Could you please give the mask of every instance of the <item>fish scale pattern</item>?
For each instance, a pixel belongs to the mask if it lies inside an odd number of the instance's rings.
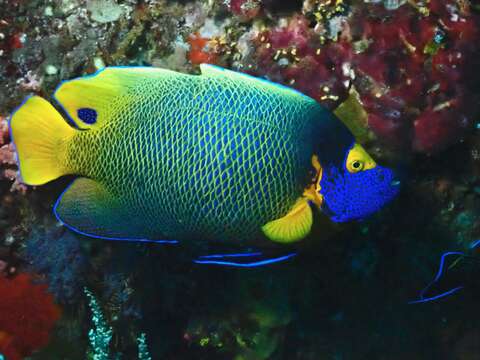
[[[247,240],[261,237],[261,226],[286,214],[311,180],[311,158],[321,132],[324,110],[314,101],[295,92],[260,80],[207,76],[172,75],[157,79],[144,79],[126,90],[122,97],[111,99],[112,118],[98,129],[80,132],[69,146],[68,164],[79,173],[103,184],[121,206],[121,215],[128,224],[129,233],[124,236],[179,239],[193,238],[215,240]],[[92,148],[96,151],[85,152],[84,148]]]

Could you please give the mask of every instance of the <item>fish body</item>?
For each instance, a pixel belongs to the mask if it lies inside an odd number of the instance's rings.
[[[110,239],[193,239],[243,242],[265,236],[275,241],[286,242],[298,240],[308,234],[312,221],[311,204],[322,205],[320,168],[324,165],[341,167],[354,143],[354,138],[344,125],[312,99],[290,88],[209,65],[202,65],[202,75],[188,75],[162,69],[146,68],[108,68],[95,75],[65,82],[58,88],[54,96],[75,126],[71,127],[48,102],[38,97],[29,98],[13,115],[11,123],[13,137],[19,156],[21,174],[27,184],[42,184],[65,174],[74,174],[79,176],[60,197],[54,209],[58,219],[75,231],[92,236]]]

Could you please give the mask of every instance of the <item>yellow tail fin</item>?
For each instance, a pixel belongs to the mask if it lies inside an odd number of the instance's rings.
[[[18,156],[20,171],[23,180],[26,184],[33,185],[40,185],[53,180],[68,173],[68,169],[65,166],[65,145],[68,140],[72,138],[76,130],[69,126],[61,115],[49,102],[42,98],[37,96],[33,96],[25,101],[12,116],[10,124],[10,128],[12,136]]]

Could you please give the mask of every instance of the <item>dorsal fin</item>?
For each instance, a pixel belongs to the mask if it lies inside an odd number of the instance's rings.
[[[239,72],[234,71],[217,66],[209,64],[201,64],[200,67],[202,76],[213,77],[219,77],[228,78],[234,81],[238,81],[246,83],[251,83],[256,85],[261,86],[274,91],[280,91],[288,95],[302,98],[309,101],[314,101],[313,99],[302,93],[294,89],[287,86],[270,81],[266,79],[253,76],[245,73]]]
[[[55,92],[54,97],[56,101],[60,104],[77,127],[81,129],[86,129],[100,127],[105,123],[105,120],[111,118],[113,112],[120,111],[133,102],[143,93],[129,91],[133,88],[140,82],[148,79],[163,78],[167,76],[179,76],[184,75],[169,70],[150,67],[126,67],[108,67],[99,71],[94,74],[71,80],[62,82]]]

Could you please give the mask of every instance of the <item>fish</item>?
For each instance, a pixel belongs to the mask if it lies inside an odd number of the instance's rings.
[[[199,76],[153,67],[107,67],[94,74],[62,82],[53,95],[59,110],[41,96],[28,97],[14,112],[9,123],[23,181],[30,185],[41,185],[66,175],[75,175],[76,179],[62,193],[53,207],[54,214],[63,225],[80,234],[109,240],[154,241],[162,242],[204,241],[244,244],[254,240],[287,244],[299,241],[310,233],[316,212],[325,213],[334,223],[363,219],[380,209],[397,195],[400,185],[392,169],[378,165],[355,139],[346,126],[330,112],[313,99],[292,88],[246,74],[202,63]]]

